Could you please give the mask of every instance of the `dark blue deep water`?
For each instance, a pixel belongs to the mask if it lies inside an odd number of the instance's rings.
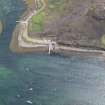
[[[4,25],[4,30],[1,37],[0,38],[0,105],[105,105],[105,60],[101,58],[97,58],[91,57],[93,58],[83,57],[78,55],[67,57],[62,56],[58,55],[54,55],[50,56],[46,54],[14,54],[9,51],[9,43],[11,38],[12,32],[16,24],[15,20],[16,21],[26,8],[22,1],[23,0],[0,0],[0,20],[2,20]],[[31,102],[33,103],[28,103]]]

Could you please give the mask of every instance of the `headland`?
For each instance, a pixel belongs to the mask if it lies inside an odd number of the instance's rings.
[[[96,27],[98,24],[99,31],[102,26],[104,25],[99,21],[104,21],[104,15],[100,14],[99,13],[98,15],[99,11],[104,11],[103,8],[103,6],[101,5],[102,8],[97,10],[96,9],[97,4],[93,8],[90,1],[87,6],[86,2],[84,2],[80,5],[81,4],[77,4],[71,0],[72,2],[72,9],[75,9],[69,11],[71,15],[67,16],[66,15],[61,13],[60,15],[62,15],[61,22],[58,23],[59,19],[58,17],[54,18],[56,19],[56,21],[52,19],[52,22],[55,22],[57,27],[54,27],[55,25],[46,20],[48,23],[49,24],[45,25],[45,29],[42,33],[42,31],[38,32],[41,28],[37,26],[36,28],[36,23],[34,24],[34,25],[37,30],[33,32],[32,26],[30,30],[30,24],[33,25],[32,21],[34,17],[34,19],[38,20],[34,22],[38,22],[37,24],[39,25],[40,21],[42,21],[39,14],[42,13],[44,14],[44,10],[48,9],[47,2],[49,1],[45,0],[29,0],[31,3],[27,10],[25,12],[20,18],[17,22],[17,24],[14,30],[11,41],[10,46],[11,51],[17,53],[39,52],[46,52],[50,53],[49,50],[51,50],[51,52],[55,52],[59,53],[61,52],[67,54],[71,53],[72,52],[83,53],[95,55],[99,54],[105,55],[104,50],[104,46],[101,41],[104,31],[104,29],[102,30],[103,32],[101,36],[102,37],[97,37],[96,32],[93,33],[93,36],[87,35],[87,34],[85,31],[89,32],[89,34],[97,30],[90,30],[90,22],[89,24],[86,22],[90,21],[95,22]],[[85,26],[83,25],[88,25],[85,27],[87,28],[82,30],[81,28]],[[100,20],[97,20],[96,22],[96,17],[100,17]],[[70,27],[67,25],[68,21],[66,20],[70,20],[69,22]],[[54,9],[53,5],[50,5],[51,10],[53,7]],[[52,18],[48,16],[48,20]],[[86,35],[83,35],[83,33],[86,34]],[[97,3],[95,0],[95,4]],[[62,27],[58,26],[61,25]],[[68,6],[67,10],[69,8]],[[67,13],[69,12],[67,11],[66,11]],[[92,23],[93,25],[95,24],[93,23]],[[102,24],[101,26],[99,25]],[[74,30],[73,32],[71,31]]]

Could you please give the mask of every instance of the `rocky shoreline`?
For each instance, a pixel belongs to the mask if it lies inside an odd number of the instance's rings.
[[[19,24],[17,24],[13,33],[10,45],[10,50],[14,53],[48,53],[48,47],[43,47],[29,48],[23,48],[18,46],[18,39],[17,41],[18,37],[18,33],[20,26],[19,28]],[[104,56],[100,50],[98,53],[98,51],[94,52],[95,51],[91,52],[73,50],[75,47],[73,48],[74,47],[63,46],[59,45],[59,49],[56,49],[52,51],[52,53],[61,54],[65,56],[74,55],[84,56],[85,58],[85,56],[92,57],[103,57],[103,55],[105,58],[105,54]],[[63,48],[66,47],[66,49]]]
[[[14,53],[48,53],[48,47],[44,47],[30,48],[23,48],[18,46],[18,42],[17,37],[18,39],[18,34],[17,34],[19,29],[18,24],[17,24],[13,33],[12,38],[10,45],[10,50]],[[104,55],[100,52],[87,52],[72,50],[70,50],[68,46],[68,49],[64,49],[60,48],[57,50],[52,51],[52,53],[59,54],[66,56],[67,56],[71,55],[69,56],[74,55],[72,56],[77,55],[82,56],[87,57],[85,56],[92,57],[97,57],[102,58],[100,57],[105,57],[105,55]],[[65,47],[67,47],[66,45]]]

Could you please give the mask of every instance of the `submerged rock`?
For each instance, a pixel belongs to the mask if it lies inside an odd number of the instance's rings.
[[[29,103],[27,104],[32,104],[32,101],[29,100],[25,102]]]
[[[30,91],[31,91],[34,89],[32,88],[27,89]]]
[[[8,68],[6,67],[0,66],[0,79],[5,79],[9,77],[14,74],[14,72]]]

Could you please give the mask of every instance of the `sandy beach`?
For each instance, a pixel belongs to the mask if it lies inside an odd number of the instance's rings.
[[[1,34],[3,29],[3,25],[1,20],[0,22],[0,36]]]

